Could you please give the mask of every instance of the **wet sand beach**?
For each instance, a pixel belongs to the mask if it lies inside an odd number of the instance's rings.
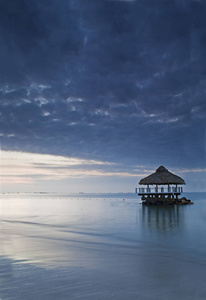
[[[0,201],[0,228],[1,232],[0,261],[0,299],[4,300],[15,299],[19,300],[38,299],[139,299],[143,300],[180,299],[194,300],[206,299],[206,289],[204,281],[206,274],[206,241],[205,237],[206,219],[206,193],[184,194],[195,202],[193,206],[147,207],[142,205],[136,194],[92,194],[70,195],[48,194],[2,194]]]

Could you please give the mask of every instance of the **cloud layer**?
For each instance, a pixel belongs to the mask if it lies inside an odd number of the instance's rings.
[[[143,164],[157,166],[164,164],[168,167],[200,168],[205,164],[206,70],[206,59],[204,54],[206,50],[206,5],[205,1],[164,0],[114,1],[78,0],[72,1],[64,0],[60,2],[51,0],[48,6],[48,1],[9,1],[3,0],[0,5],[0,41],[1,49],[0,62],[1,66],[0,99],[0,129],[1,147],[5,150],[14,150],[76,157],[84,159],[122,163],[131,167],[136,164]]]

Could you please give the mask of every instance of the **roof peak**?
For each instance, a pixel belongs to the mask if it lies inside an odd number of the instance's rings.
[[[161,165],[156,171],[157,172],[169,171],[165,168],[165,167]]]

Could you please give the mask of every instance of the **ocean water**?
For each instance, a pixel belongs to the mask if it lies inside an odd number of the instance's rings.
[[[35,194],[1,194],[0,201],[0,300],[43,300],[64,299],[105,300],[109,299],[172,300],[195,300],[206,299],[206,193],[183,194],[193,201],[195,205],[163,207],[150,207],[142,206],[137,194],[82,194],[74,195],[33,193]]]

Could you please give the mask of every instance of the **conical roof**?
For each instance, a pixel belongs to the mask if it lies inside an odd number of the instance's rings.
[[[140,180],[139,184],[142,185],[147,185],[151,184],[151,185],[155,184],[160,185],[173,184],[185,184],[185,181],[180,177],[168,171],[164,166],[160,166],[156,171],[156,172]]]

